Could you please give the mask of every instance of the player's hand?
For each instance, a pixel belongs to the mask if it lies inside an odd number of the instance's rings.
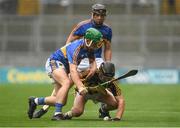
[[[92,77],[95,73],[97,69],[98,68],[91,68],[87,71],[89,71],[88,76],[87,74],[86,79],[88,79]]]
[[[79,92],[79,94],[84,96],[85,95],[89,92],[88,91],[86,87],[81,87],[78,92]]]
[[[119,118],[115,118],[111,119],[111,121],[121,121],[121,119]]]

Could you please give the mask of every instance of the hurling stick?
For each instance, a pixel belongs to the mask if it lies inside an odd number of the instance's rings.
[[[117,78],[111,80],[98,85],[98,86],[106,88],[108,84],[109,84],[115,81],[126,78],[132,76],[136,75],[138,71],[139,70],[132,69],[134,70],[131,70],[121,76],[120,76]]]

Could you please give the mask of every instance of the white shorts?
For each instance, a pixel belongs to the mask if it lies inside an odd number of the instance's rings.
[[[85,59],[81,60],[80,64],[78,66],[78,71],[83,71],[88,69],[89,67],[89,59],[87,58],[83,58]],[[95,58],[97,66],[97,68],[99,68],[102,62],[103,64],[104,60],[101,58]]]
[[[60,67],[65,69],[65,67],[62,62],[55,60],[51,60],[48,58],[45,65],[46,72],[51,78],[52,71],[58,68],[60,68]]]

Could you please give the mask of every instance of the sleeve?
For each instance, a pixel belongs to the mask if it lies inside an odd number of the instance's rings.
[[[74,53],[72,52],[74,51],[69,48],[71,47],[67,47],[66,50],[67,58],[69,63],[73,64],[73,55]]]
[[[107,36],[107,40],[111,42],[112,38],[112,30],[113,29],[109,28]]]
[[[70,64],[74,64],[77,65],[78,63],[77,56],[78,58],[79,48],[73,49],[75,48],[71,49],[71,47],[67,47],[67,57],[68,61]]]
[[[84,30],[83,26],[79,26],[74,32],[73,35],[78,36],[83,36],[85,33],[85,28]]]

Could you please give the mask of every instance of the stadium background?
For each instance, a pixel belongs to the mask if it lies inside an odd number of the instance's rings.
[[[178,107],[178,100],[180,97],[178,94],[180,79],[180,12],[180,0],[0,0],[0,85],[1,96],[0,100],[1,104],[5,103],[6,105],[0,107],[1,109],[0,120],[0,126],[32,126],[31,122],[27,118],[24,123],[18,125],[15,121],[13,122],[14,117],[9,117],[13,123],[9,125],[3,115],[4,109],[10,110],[5,106],[11,106],[7,99],[14,97],[14,100],[20,100],[14,96],[13,93],[20,91],[18,95],[26,100],[29,95],[49,95],[52,87],[46,86],[46,91],[42,92],[43,85],[39,85],[39,82],[49,86],[50,81],[44,71],[44,67],[46,60],[52,52],[64,45],[65,41],[73,26],[80,21],[85,19],[90,18],[91,5],[95,3],[101,3],[107,5],[108,15],[106,21],[112,28],[113,32],[112,45],[113,55],[112,60],[116,65],[116,75],[118,76],[130,69],[138,69],[139,71],[138,75],[121,81],[121,82],[129,86],[122,86],[126,99],[129,104],[126,111],[125,119],[139,120],[144,119],[142,122],[135,123],[130,121],[125,122],[122,126],[180,126],[180,118],[178,115],[180,111]],[[142,111],[138,109],[140,102],[144,102],[140,107],[147,107],[147,110],[151,111],[151,109],[168,111],[172,110],[174,113],[165,113],[168,115],[162,115],[159,117],[152,117],[155,119],[141,117],[136,119],[131,112],[133,110],[138,110],[140,116]],[[140,99],[143,97],[151,97],[153,92],[154,97],[151,99],[157,106],[151,106],[154,104],[144,104],[147,99]],[[166,103],[171,106],[174,105],[171,109],[164,107]],[[26,116],[25,114],[26,105],[25,107],[22,115],[16,114],[20,116]],[[40,123],[40,124],[33,122],[38,126],[47,126]],[[50,126],[57,126],[48,121]],[[169,118],[173,120],[172,122],[168,122]],[[23,84],[24,87],[20,86],[19,83]],[[152,121],[142,124],[148,120]],[[24,95],[22,91],[27,91]],[[9,94],[7,98],[1,98],[8,95]],[[155,110],[154,114],[159,113]],[[100,125],[97,121],[97,126],[101,126]],[[156,85],[164,85],[162,86],[153,86]],[[25,105],[24,101],[21,105]],[[158,103],[162,103],[158,107]],[[97,117],[95,115],[89,117]],[[73,126],[73,122],[69,123]],[[12,86],[5,86],[7,85],[14,85]],[[157,124],[158,121],[162,123]],[[49,117],[46,118],[49,121]],[[111,126],[106,124],[105,126]]]
[[[97,1],[91,0],[86,1],[82,0],[1,0],[0,7],[0,67],[44,67],[46,59],[50,54],[51,52],[64,45],[65,41],[73,26],[80,21],[84,19],[90,18],[91,5],[96,2],[107,4],[108,14],[106,22],[112,27],[113,31],[112,47],[113,51],[113,56],[112,60],[116,65],[116,69],[130,68],[145,69],[149,68],[172,69],[178,70],[180,66],[180,60],[178,59],[180,54],[180,26],[179,22],[180,18],[179,16],[180,12],[180,0],[110,0],[101,0]],[[174,77],[179,77],[173,74],[178,74],[178,71],[167,70],[166,76],[161,76],[167,78],[169,74],[175,79]]]

